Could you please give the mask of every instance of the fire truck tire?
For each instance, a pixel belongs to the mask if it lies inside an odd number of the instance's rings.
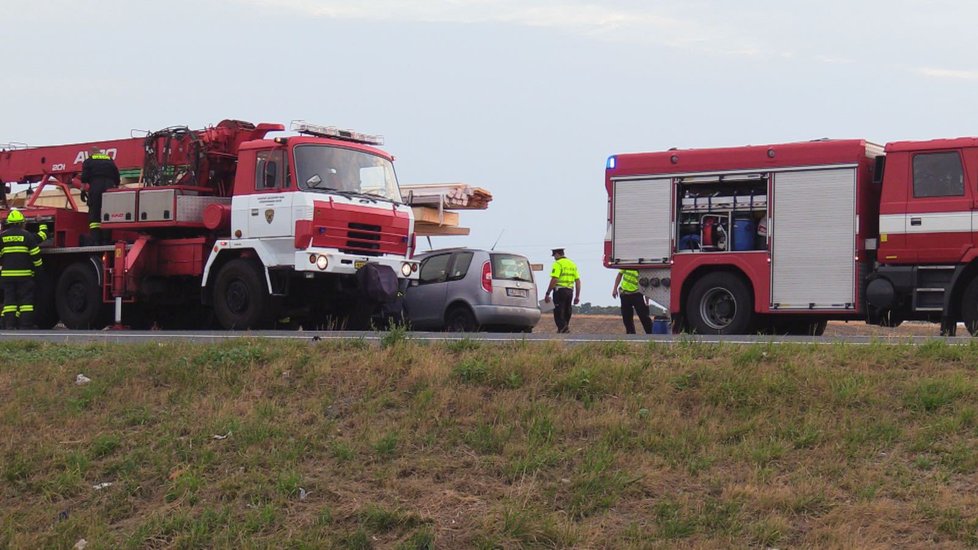
[[[54,327],[58,322],[59,318],[55,302],[55,281],[51,272],[45,268],[35,273],[35,302],[34,307],[35,311],[34,322],[38,329],[49,329]]]
[[[961,313],[961,318],[969,332],[973,336],[978,336],[978,276],[969,283],[964,292],[960,309]]]
[[[102,300],[102,293],[98,281],[98,276],[91,264],[84,262],[78,262],[68,266],[58,279],[56,287],[56,305],[58,316],[66,328],[74,330],[97,329],[104,327],[107,322],[107,310]]]
[[[259,329],[268,325],[271,317],[271,298],[268,293],[260,268],[255,262],[244,259],[233,259],[223,266],[218,274],[214,288],[213,302],[215,314],[220,325],[226,329],[233,330]]]
[[[473,313],[465,306],[457,305],[450,308],[446,315],[445,330],[449,332],[474,332],[478,330],[478,323]]]
[[[690,291],[686,307],[686,317],[692,332],[700,334],[747,334],[752,331],[754,319],[752,293],[741,277],[727,272],[713,272],[704,276],[694,283]]]

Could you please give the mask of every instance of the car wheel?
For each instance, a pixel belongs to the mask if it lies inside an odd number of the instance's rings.
[[[741,277],[727,272],[714,272],[706,275],[693,284],[686,307],[686,316],[693,331],[700,334],[746,334],[751,331],[754,317],[753,312],[753,301],[750,290]]]
[[[478,324],[473,313],[466,306],[453,306],[446,315],[445,330],[449,332],[474,332],[478,330]]]

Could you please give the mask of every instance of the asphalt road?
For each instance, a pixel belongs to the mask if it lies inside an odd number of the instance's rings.
[[[969,336],[946,337],[932,336],[825,336],[821,337],[753,335],[745,336],[673,335],[570,334],[566,335],[540,334],[469,333],[407,332],[404,337],[412,340],[430,342],[454,341],[467,339],[490,343],[501,343],[525,340],[529,342],[561,341],[570,344],[619,341],[639,344],[650,341],[669,343],[691,342],[737,344],[749,345],[759,343],[799,343],[830,344],[842,342],[855,345],[878,343],[917,345],[935,340],[941,340],[953,345],[967,345],[974,340]],[[33,331],[0,331],[0,341],[25,340],[54,343],[123,343],[184,342],[205,343],[247,338],[282,339],[316,341],[351,339],[359,339],[379,345],[388,333],[373,331],[358,332],[350,331],[143,331],[117,330],[85,331],[59,330],[37,330]]]

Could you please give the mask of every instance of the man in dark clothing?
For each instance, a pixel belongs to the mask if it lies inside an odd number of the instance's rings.
[[[41,267],[42,262],[38,240],[35,234],[26,230],[24,226],[25,218],[19,210],[14,209],[9,212],[6,222],[8,227],[0,235],[0,280],[3,284],[4,302],[2,312],[5,329],[34,328],[34,272]]]
[[[103,238],[101,228],[102,196],[105,191],[110,188],[118,187],[120,180],[119,170],[110,156],[103,152],[95,145],[91,150],[89,156],[82,165],[81,181],[88,185],[87,194],[87,200],[89,211],[89,239],[88,244],[93,245],[103,244]]]

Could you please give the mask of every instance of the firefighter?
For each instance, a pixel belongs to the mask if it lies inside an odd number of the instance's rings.
[[[636,334],[634,322],[633,311],[637,314],[646,334],[651,334],[653,327],[652,320],[649,314],[648,304],[645,295],[639,292],[639,276],[637,270],[627,269],[620,269],[616,277],[612,294],[613,298],[620,298],[621,315],[627,334]]]
[[[553,314],[558,333],[569,333],[569,324],[572,314],[572,304],[577,305],[580,300],[581,284],[577,268],[573,261],[565,257],[563,248],[556,248],[552,250],[552,255],[555,261],[551,270],[551,279],[545,295],[545,302],[550,304],[552,292],[554,308]]]
[[[0,279],[3,283],[4,303],[2,312],[5,329],[34,328],[34,273],[42,267],[38,238],[35,234],[26,230],[24,226],[25,218],[19,210],[12,209],[6,219],[7,227],[0,235]]]
[[[87,244],[92,245],[98,245],[103,244],[103,236],[101,228],[102,195],[107,189],[117,187],[120,183],[120,176],[118,168],[110,156],[101,151],[97,146],[92,146],[89,156],[82,164],[81,182],[88,185],[87,198],[84,192],[82,198],[88,203],[89,213],[89,236]]]

